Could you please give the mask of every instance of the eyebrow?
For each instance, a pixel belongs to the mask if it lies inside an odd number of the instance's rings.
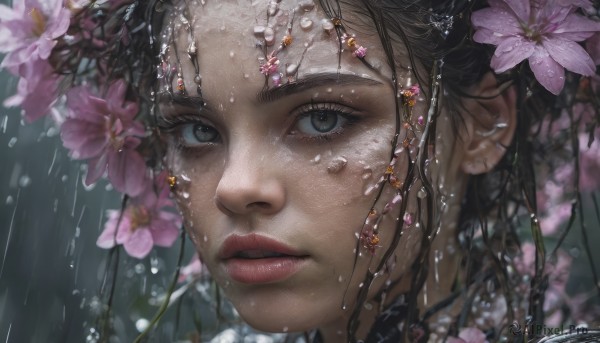
[[[353,74],[331,73],[319,73],[317,74],[310,74],[305,76],[299,80],[287,83],[284,83],[279,86],[262,90],[257,94],[256,98],[259,103],[263,103],[272,102],[289,95],[302,92],[313,88],[333,85],[338,86],[356,85],[358,86],[363,85],[367,86],[382,85],[382,83],[376,80]]]
[[[208,106],[202,97],[196,96],[192,96],[175,93],[162,92],[159,96],[159,103],[163,104],[174,105],[192,108],[197,110],[204,109],[210,109],[206,107]]]

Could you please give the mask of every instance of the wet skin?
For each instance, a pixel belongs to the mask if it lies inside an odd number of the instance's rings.
[[[186,227],[207,267],[241,315],[251,325],[266,332],[301,331],[320,328],[327,341],[343,339],[356,295],[367,269],[378,264],[382,253],[371,254],[362,248],[358,264],[354,266],[357,238],[366,216],[373,205],[375,194],[364,194],[383,175],[392,153],[391,143],[395,130],[395,96],[379,37],[369,30],[356,31],[359,42],[368,49],[367,60],[375,69],[368,68],[348,51],[343,51],[338,69],[338,41],[335,32],[324,32],[320,21],[327,18],[320,8],[295,14],[292,30],[293,43],[278,55],[284,75],[282,86],[276,86],[258,71],[265,58],[265,49],[256,46],[258,39],[253,32],[255,25],[266,25],[267,2],[229,1],[190,5],[189,11],[193,28],[193,37],[198,47],[203,101],[183,101],[178,97],[160,104],[161,113],[170,123],[170,129],[164,131],[169,147],[168,166],[178,178],[177,199],[186,220]],[[402,279],[418,251],[419,231],[405,233],[396,250],[393,272],[377,279],[369,292],[372,297],[388,279],[395,281]],[[178,51],[185,87],[195,97],[194,65],[187,57],[190,36],[184,28],[176,30],[176,45],[170,45],[169,62],[178,65],[174,51]],[[278,263],[272,257],[231,264],[232,254],[240,260],[263,256],[271,245],[267,243],[254,248],[245,243],[225,243],[242,237],[251,242],[257,236],[273,240],[290,250]],[[280,16],[270,19],[275,28],[275,45],[266,48],[267,54],[276,48],[284,34],[295,2],[281,2]],[[388,245],[400,213],[396,208],[380,224],[382,250]],[[359,335],[364,335],[377,311],[364,309]],[[300,64],[297,75],[288,80],[285,75],[285,64]],[[382,196],[383,205],[395,195],[395,189],[386,187]],[[344,8],[344,20],[355,23],[363,21]],[[300,17],[312,19],[312,28],[305,30],[300,27]],[[406,169],[406,159],[399,159],[397,170],[401,176]],[[401,281],[391,293],[405,291],[406,282]],[[409,82],[406,70],[401,68],[401,82]],[[425,105],[419,102],[414,111],[425,111]],[[453,184],[454,172],[447,175],[446,182]],[[410,200],[408,210],[415,212],[414,200]],[[243,252],[223,253],[237,248]],[[459,190],[463,182],[456,181]]]

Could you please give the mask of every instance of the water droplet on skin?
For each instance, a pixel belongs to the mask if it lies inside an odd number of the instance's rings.
[[[418,192],[417,195],[419,198],[424,199],[427,195],[425,188],[422,187]]]
[[[345,304],[342,305],[342,310],[347,310],[347,305]]]
[[[333,89],[330,87],[331,88],[327,88],[327,92],[330,93],[332,93]]]
[[[341,282],[339,283],[343,282],[343,277],[341,274],[338,278],[338,282]]]
[[[185,199],[189,199],[190,195],[188,192],[182,192],[182,197]]]
[[[248,73],[244,73],[243,77],[246,79],[248,79],[250,75]]]
[[[231,102],[229,103],[234,103],[235,102],[235,98],[233,97],[234,96],[230,97],[229,101]]]
[[[264,38],[267,45],[270,46],[274,44],[275,38],[275,33],[273,29],[269,27],[267,27],[264,32]]]
[[[373,305],[371,303],[367,302],[365,302],[363,306],[364,306],[365,309],[370,311],[371,310],[373,309]]]
[[[332,29],[333,31],[334,26],[333,22],[329,19],[324,19],[321,21],[322,29],[329,33]]]
[[[362,288],[364,286],[364,282],[362,282],[359,284],[359,288]]]
[[[321,159],[321,155],[320,154],[316,155],[312,160],[309,161],[314,164],[318,164],[319,163]]]
[[[256,27],[255,25],[253,31],[256,36],[260,38],[264,37],[264,33],[266,28],[264,27],[266,26],[258,25]]]
[[[15,143],[16,145],[17,139],[16,137],[12,137],[9,141],[8,143],[8,147],[10,148],[14,147]]]
[[[308,30],[312,28],[313,22],[309,18],[303,17],[300,21],[300,25],[303,30]]]
[[[328,173],[330,173],[334,174],[339,172],[345,167],[347,163],[347,159],[342,156],[340,156],[331,161],[331,162],[327,168]]]
[[[207,235],[204,235],[203,238],[204,242],[207,242],[208,240],[208,239]]]
[[[298,66],[297,64],[291,64],[286,67],[286,75],[288,76],[292,76],[296,73]]]
[[[367,180],[372,177],[372,169],[368,167],[364,167],[364,171],[361,177],[363,180]]]
[[[235,52],[234,51],[230,51],[229,56],[231,57],[229,58],[234,58],[235,54]]]

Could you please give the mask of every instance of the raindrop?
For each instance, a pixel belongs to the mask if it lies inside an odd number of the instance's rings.
[[[16,137],[12,137],[9,141],[8,143],[8,147],[10,148],[14,147],[15,143],[16,145],[17,139]]]
[[[327,31],[329,33],[332,29],[333,31],[334,26],[333,22],[329,19],[323,19],[321,22],[321,23],[323,30]]]
[[[145,267],[143,263],[139,263],[135,265],[134,269],[137,274],[142,274],[144,273],[146,268]]]
[[[62,182],[66,182],[68,179],[68,174],[67,176],[66,174],[62,176],[61,179]]]
[[[25,175],[24,175],[19,178],[19,183],[18,181],[19,186],[24,188],[25,187],[29,186],[31,183],[31,179],[29,176]]]
[[[189,199],[190,195],[188,192],[182,192],[182,197],[185,199]]]
[[[343,277],[341,274],[338,278],[338,282],[341,282],[339,283],[343,282]]]
[[[424,199],[427,195],[426,191],[424,187],[420,187],[422,188],[418,191],[417,196],[422,199]]]
[[[6,200],[6,204],[8,205],[12,205],[14,202],[14,198],[10,195],[8,196],[7,196]]]
[[[98,333],[95,329],[96,328],[90,328],[88,335],[86,337],[86,343],[95,343],[99,341],[100,337],[99,331]]]
[[[151,269],[150,269],[152,274],[157,274],[159,270],[159,261],[157,257],[152,257],[150,260]]]
[[[136,321],[135,325],[138,332],[142,332],[148,327],[150,323],[147,319],[143,318],[141,318]]]
[[[342,305],[342,310],[347,310],[347,305],[345,304]]]
[[[316,155],[312,160],[309,161],[314,164],[318,164],[319,163],[321,159],[321,155],[320,154]]]

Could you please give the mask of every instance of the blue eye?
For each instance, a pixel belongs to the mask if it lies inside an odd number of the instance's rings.
[[[214,127],[201,123],[190,123],[181,126],[181,140],[184,145],[189,146],[195,146],[215,142],[219,135],[217,131]]]
[[[348,121],[349,114],[347,109],[343,108],[336,104],[312,104],[304,109],[300,109],[301,113],[298,120],[294,131],[297,131],[308,136],[326,136],[330,134],[338,133]]]

